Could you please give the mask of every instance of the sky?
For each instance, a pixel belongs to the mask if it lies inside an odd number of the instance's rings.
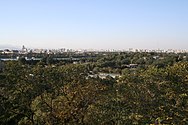
[[[56,49],[61,48],[84,49],[125,49],[129,48],[150,49],[188,49],[188,0],[0,0],[0,48],[8,46],[21,48],[24,45],[29,48],[41,48]]]

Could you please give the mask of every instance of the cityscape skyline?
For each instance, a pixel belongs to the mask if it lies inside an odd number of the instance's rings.
[[[186,49],[159,49],[161,48],[155,49],[144,49],[136,48],[120,49],[91,49],[93,48],[89,49],[80,49],[64,48],[57,48],[53,49],[43,48],[28,48],[23,45],[20,49],[20,47],[15,48],[17,47],[8,48],[10,47],[5,48],[7,47],[1,48],[0,46],[0,53],[4,53],[5,55],[5,53],[9,54],[18,53],[26,54],[31,53],[46,53],[50,54],[55,53],[74,52],[78,53],[93,52],[148,52],[165,53],[188,53],[188,50]]]
[[[81,0],[69,0],[71,1],[61,0],[54,1],[46,0],[34,0],[30,1],[18,0],[17,1],[11,0],[6,1],[0,1],[0,13],[1,17],[0,24],[0,49],[8,47],[13,48],[17,48],[23,45],[27,46],[29,48],[38,48],[57,49],[61,48],[82,49],[117,49],[115,50],[132,48],[145,49],[179,49],[183,50],[188,49],[188,0],[183,0],[179,1],[175,0],[158,0],[154,1],[146,0],[141,1],[137,0],[130,1],[118,0],[119,1],[111,0],[97,0],[93,1]]]

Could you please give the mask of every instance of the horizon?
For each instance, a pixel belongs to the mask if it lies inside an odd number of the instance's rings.
[[[55,48],[39,48],[35,47],[35,48],[25,46],[25,45],[19,46],[21,47],[10,45],[2,45],[4,46],[0,46],[0,50],[7,50],[5,49],[12,50],[20,50],[24,47],[23,46],[27,49],[30,50],[40,49],[45,50],[54,50],[67,49],[76,51],[79,50],[85,50],[90,51],[88,50],[97,51],[109,51],[107,50],[114,51],[136,51],[134,50],[142,51],[146,50],[151,51],[155,51],[159,50],[166,51],[172,51],[170,50],[177,51],[188,51],[188,49],[179,49],[165,48],[167,49],[163,48],[152,49],[146,48],[131,48],[117,49],[109,48],[105,49],[101,49],[87,48],[67,48],[63,47]]]
[[[16,0],[18,1],[10,0],[0,2],[0,13],[1,17],[0,24],[0,48],[5,47],[11,47],[20,48],[24,45],[29,48],[38,48],[57,49],[61,48],[80,49],[112,49],[119,50],[131,48],[140,49],[165,49],[188,50],[188,1],[184,0],[179,1],[175,0],[158,0],[154,1],[146,0],[141,1],[137,0],[130,1],[118,0],[119,1],[111,0],[104,0],[102,1],[98,0],[94,1],[80,0],[69,0],[71,1],[61,0],[54,1],[46,0],[32,0],[32,1]]]

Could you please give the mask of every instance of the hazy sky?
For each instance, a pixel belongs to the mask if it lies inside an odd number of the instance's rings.
[[[0,47],[8,45],[19,46],[25,45],[26,47],[35,48],[79,48],[112,49],[141,48],[155,49],[160,48],[165,49],[169,48],[176,49],[188,49],[188,0],[0,0]]]

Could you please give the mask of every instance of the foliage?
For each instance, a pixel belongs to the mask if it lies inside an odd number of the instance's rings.
[[[49,60],[45,59],[37,64],[35,65],[30,65],[23,60],[6,62],[4,71],[0,73],[0,98],[1,102],[0,107],[0,124],[10,125],[12,124],[27,125],[44,124],[48,125],[77,124],[105,124],[119,125],[130,124],[179,124],[184,125],[188,124],[188,63],[184,58],[177,56],[172,56],[167,59],[167,61],[161,62],[162,66],[157,63],[157,59],[151,58],[156,53],[126,53],[128,54],[121,53],[119,54],[109,55],[105,57],[100,57],[99,61],[94,61],[89,63],[75,64],[55,64]],[[106,70],[109,72],[122,72],[121,77],[113,78],[108,76],[104,79],[97,77],[88,77],[91,72],[97,73]],[[142,68],[124,68],[123,65],[128,65],[135,62],[144,67]],[[148,63],[146,58],[151,59]]]

